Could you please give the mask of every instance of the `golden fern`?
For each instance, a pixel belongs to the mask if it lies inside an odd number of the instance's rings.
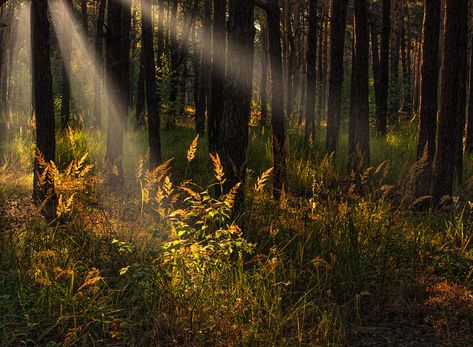
[[[214,156],[211,152],[210,155],[210,157],[214,167],[215,176],[217,180],[217,181],[222,182],[224,177],[224,172],[219,155],[217,152]]]
[[[195,156],[197,149],[199,137],[199,134],[197,134],[193,140],[187,152],[187,161],[190,162],[195,158]]]
[[[230,209],[232,209],[234,205],[236,196],[237,196],[238,190],[240,188],[241,184],[241,182],[239,182],[225,195],[224,204]]]
[[[258,193],[262,192],[274,168],[272,167],[271,167],[260,175],[257,179],[257,181],[255,185],[255,191]]]

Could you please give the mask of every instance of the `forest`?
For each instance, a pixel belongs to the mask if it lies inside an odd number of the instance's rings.
[[[0,346],[473,346],[473,0],[0,0]]]

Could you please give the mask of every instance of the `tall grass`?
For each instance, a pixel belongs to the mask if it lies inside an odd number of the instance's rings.
[[[451,278],[471,288],[473,282],[471,206],[460,199],[451,209],[440,212],[414,213],[399,203],[400,186],[405,184],[415,157],[415,132],[407,126],[390,133],[386,139],[372,138],[372,168],[355,177],[346,172],[346,137],[341,137],[339,151],[335,157],[323,154],[323,137],[317,137],[310,146],[305,146],[300,131],[290,130],[288,146],[288,184],[280,202],[273,201],[270,194],[271,154],[270,134],[267,129],[252,128],[248,153],[249,177],[246,210],[237,221],[231,215],[233,195],[215,196],[223,179],[216,159],[209,158],[205,138],[193,142],[195,133],[189,126],[163,133],[163,158],[176,158],[153,172],[146,171],[146,134],[140,131],[127,134],[124,149],[124,166],[129,181],[121,194],[104,191],[100,184],[104,137],[100,131],[84,130],[58,135],[57,165],[63,173],[70,161],[81,159],[86,152],[96,167],[87,177],[71,177],[59,172],[58,192],[73,198],[61,224],[47,225],[29,204],[15,210],[23,215],[20,224],[12,224],[0,241],[0,340],[7,345],[175,345],[312,345],[335,346],[362,343],[352,332],[372,318],[389,319],[392,307],[397,307],[396,316],[408,315],[406,304],[416,283],[416,274],[419,268]],[[19,135],[20,145],[11,142],[2,146],[2,152],[31,161],[31,142]],[[3,177],[15,172],[32,170],[30,164],[24,166],[4,165],[0,171]],[[9,201],[10,191],[0,191],[0,201]],[[472,167],[468,159],[466,173]]]

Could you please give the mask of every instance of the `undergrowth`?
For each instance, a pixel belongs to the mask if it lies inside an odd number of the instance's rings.
[[[146,171],[146,144],[140,132],[129,134],[125,146],[127,185],[122,192],[109,191],[102,181],[103,135],[97,131],[68,131],[58,137],[57,167],[53,172],[58,192],[61,223],[46,224],[31,203],[17,208],[27,215],[18,223],[8,224],[0,238],[0,340],[6,345],[229,345],[312,345],[335,346],[353,343],[353,332],[367,324],[369,317],[388,317],[396,306],[397,320],[410,315],[408,304],[419,276],[431,271],[471,289],[473,284],[472,206],[463,195],[441,211],[413,212],[408,194],[409,169],[413,164],[412,129],[405,127],[389,135],[386,141],[373,139],[372,167],[358,174],[347,174],[342,155],[347,139],[341,138],[340,154],[322,156],[323,141],[319,138],[306,150],[297,131],[289,133],[288,158],[288,188],[277,203],[270,197],[271,147],[267,130],[252,128],[249,156],[249,175],[244,213],[235,217],[231,214],[237,186],[227,194],[221,194],[225,178],[218,156],[206,154],[206,139],[193,138],[193,130],[184,128],[165,133],[166,158],[174,157],[153,171]],[[21,137],[3,146],[4,157],[0,171],[3,186],[17,173],[31,170],[31,142]],[[11,189],[1,189],[0,201],[5,202],[11,197]]]

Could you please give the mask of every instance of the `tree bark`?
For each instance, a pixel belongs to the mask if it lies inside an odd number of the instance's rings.
[[[453,185],[455,174],[459,175],[458,160],[458,153],[461,148],[463,133],[461,128],[464,124],[465,112],[466,84],[465,67],[467,63],[466,55],[467,39],[468,5],[468,0],[446,0],[446,22],[444,51],[444,62],[442,72],[441,102],[440,106],[438,140],[433,187],[434,202],[439,202],[442,197],[453,193]]]
[[[37,204],[42,204],[46,202],[43,206],[43,214],[49,219],[54,218],[55,214],[56,200],[54,180],[49,177],[43,178],[43,173],[46,168],[44,164],[48,164],[55,159],[55,123],[52,88],[52,82],[50,54],[50,25],[48,17],[48,4],[47,0],[34,0],[31,6],[32,61],[33,65],[33,86],[34,94],[33,107],[36,117],[36,154],[34,165],[33,198]],[[40,163],[39,157],[44,158],[44,163]]]
[[[95,49],[97,65],[97,72],[94,78],[94,101],[93,112],[94,116],[95,126],[100,129],[102,126],[102,93],[101,89],[102,85],[102,80],[100,76],[103,74],[103,43],[104,31],[105,12],[107,0],[99,0],[99,8],[97,18],[97,24],[95,40]]]
[[[143,47],[140,53],[140,61],[139,74],[137,84],[136,104],[135,113],[136,111],[135,118],[135,129],[142,128],[145,124],[145,77],[144,56]]]
[[[439,73],[439,41],[441,17],[441,0],[424,0],[423,46],[422,51],[421,74],[421,84],[420,119],[417,148],[417,161],[419,164],[416,170],[416,177],[414,191],[417,198],[431,194],[433,174],[433,170],[432,166],[435,155],[437,120],[437,109]]]
[[[226,37],[225,30],[226,8],[226,0],[213,0],[213,4],[214,10],[212,35],[213,39],[212,43],[213,49],[213,61],[211,73],[211,93],[212,97],[210,101],[210,108],[208,116],[208,125],[209,151],[214,152],[216,151],[219,138],[219,134],[224,106],[224,92],[225,76],[226,54]]]
[[[471,35],[471,42],[470,65],[469,89],[468,108],[467,125],[466,138],[466,149],[469,154],[473,153],[473,35]]]
[[[273,192],[274,199],[279,199],[285,184],[286,174],[286,140],[285,131],[284,108],[284,96],[282,70],[282,51],[281,40],[280,17],[280,10],[276,0],[275,0],[267,12],[267,24],[269,43],[269,52],[272,78],[271,91],[272,96],[271,101],[271,117],[273,148],[273,165],[274,169]]]
[[[62,77],[61,90],[62,88],[61,97],[61,108],[60,112],[61,120],[61,127],[64,131],[70,124],[70,106],[71,100],[70,79],[69,75],[71,72],[71,65],[72,53],[69,45],[67,43],[62,51]],[[73,6],[72,0],[64,0],[64,5],[72,14]],[[64,23],[63,31],[65,31],[68,24]]]
[[[317,74],[316,70],[317,60],[317,0],[311,0],[309,3],[309,23],[307,55],[306,54],[307,65],[306,69],[307,81],[307,93],[305,109],[306,118],[305,123],[305,139],[309,140],[309,134],[312,134],[312,140],[315,140],[316,123],[315,104],[316,100]]]
[[[152,18],[151,14],[152,10],[151,0],[141,0],[142,14],[142,32],[143,54],[143,61],[145,74],[146,94],[146,98],[148,113],[148,124],[150,156],[150,169],[153,169],[160,164],[162,160],[161,155],[160,124],[160,110],[159,99],[157,91],[155,61],[153,45],[153,31]]]
[[[263,23],[261,26],[260,38],[261,48],[261,79],[260,90],[261,112],[261,117],[260,122],[261,126],[265,126],[267,121],[267,116],[268,112],[267,107],[267,93],[268,71],[268,43],[269,45],[268,34],[267,23]]]
[[[225,188],[226,192],[238,183],[242,184],[238,191],[236,207],[242,206],[244,199],[244,187],[246,175],[246,154],[248,143],[248,131],[252,93],[253,44],[255,30],[253,26],[253,20],[254,0],[229,0],[228,38],[229,44],[227,55],[227,76],[224,91],[224,104],[223,115],[220,130],[220,139],[219,150],[226,178]]]
[[[81,0],[81,21],[85,37],[88,37],[88,15],[87,0]]]
[[[344,69],[343,65],[345,36],[348,0],[333,0],[332,5],[331,30],[330,68],[329,85],[328,115],[327,120],[327,126],[326,149],[327,153],[332,153],[336,151],[341,123],[341,97]]]
[[[366,0],[355,0],[354,5],[354,65],[352,69],[351,96],[351,104],[349,122],[349,151],[348,155],[350,168],[354,170],[359,170],[363,167],[369,165],[369,158],[370,154],[369,147],[369,40],[368,17],[368,10]]]
[[[196,109],[195,122],[196,132],[202,136],[205,132],[205,119],[206,113],[210,99],[210,77],[211,51],[211,37],[212,15],[212,4],[211,0],[204,0],[204,7],[203,24],[202,33],[202,48],[199,67],[200,71],[199,72],[198,100],[196,104]]]
[[[389,84],[389,63],[390,41],[391,22],[390,15],[390,0],[382,0],[382,19],[381,42],[380,74],[379,99],[380,103],[377,109],[377,130],[379,135],[384,136],[387,134],[387,108]]]
[[[106,41],[106,55],[107,75],[110,82],[108,87],[109,91],[108,110],[108,128],[106,152],[106,161],[112,170],[111,183],[116,183],[121,184],[123,181],[122,156],[123,150],[123,141],[125,126],[125,116],[127,112],[125,105],[121,99],[123,90],[119,87],[122,80],[121,74],[122,70],[121,65],[121,52],[122,44],[121,40],[122,30],[122,23],[121,19],[122,11],[122,7],[119,0],[108,0],[108,11]]]

